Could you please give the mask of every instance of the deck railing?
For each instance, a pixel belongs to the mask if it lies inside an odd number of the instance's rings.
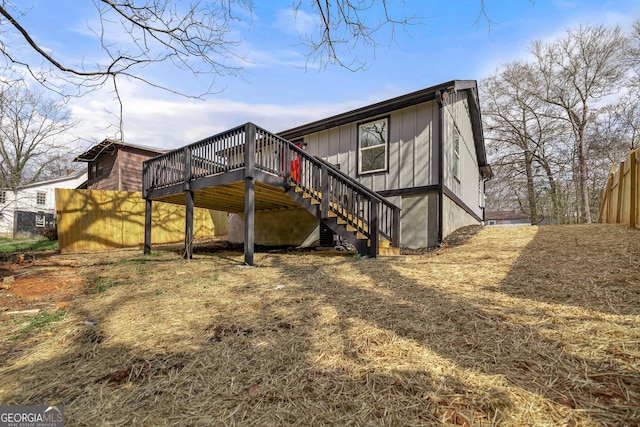
[[[323,218],[338,216],[357,232],[371,240],[370,245],[377,245],[379,232],[395,247],[399,246],[399,208],[328,163],[309,154],[294,144],[250,123],[243,125],[202,140],[144,162],[143,169],[143,196],[147,197],[149,191],[183,184],[187,189],[192,181],[242,168],[259,170],[283,179],[288,185],[306,193],[320,203]],[[247,152],[245,147],[254,145]]]

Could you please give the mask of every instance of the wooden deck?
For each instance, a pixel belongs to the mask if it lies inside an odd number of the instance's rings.
[[[143,197],[147,200],[147,220],[145,224],[145,254],[151,249],[150,210],[154,200],[184,205],[186,210],[185,239],[185,255],[191,257],[193,207],[199,207],[235,213],[243,213],[245,217],[245,263],[253,264],[254,228],[254,212],[285,210],[304,207],[335,232],[350,241],[363,255],[376,256],[381,253],[380,248],[399,248],[400,212],[399,208],[327,163],[306,153],[294,144],[264,130],[249,123],[146,161],[143,166]]]

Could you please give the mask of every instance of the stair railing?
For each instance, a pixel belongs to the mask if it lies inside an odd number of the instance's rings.
[[[399,247],[400,208],[369,189],[327,162],[309,154],[294,144],[251,123],[234,128],[148,160],[143,163],[143,197],[147,196],[149,190],[178,186],[188,189],[191,181],[245,167],[249,161],[256,169],[284,179],[288,185],[297,187],[320,203],[323,218],[328,218],[331,212],[342,219],[357,232],[367,237],[373,249],[377,249],[379,232],[390,241],[392,246]],[[247,137],[253,138],[254,157],[245,152]]]

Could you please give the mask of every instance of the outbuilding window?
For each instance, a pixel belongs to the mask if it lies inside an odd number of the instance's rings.
[[[5,190],[1,190],[0,193],[0,204],[5,204],[6,202],[6,192]]]
[[[94,161],[91,165],[89,171],[89,180],[93,180],[98,178],[102,176],[103,174],[103,165],[98,161]]]
[[[377,119],[377,120],[358,125],[359,144],[358,149],[358,172],[361,174],[383,171],[387,171],[388,157],[388,118]]]

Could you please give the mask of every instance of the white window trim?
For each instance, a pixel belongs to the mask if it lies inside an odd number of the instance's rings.
[[[46,224],[46,216],[44,213],[40,213],[40,212],[36,214],[35,221],[35,227],[42,228],[44,228]]]
[[[41,206],[45,206],[46,204],[46,196],[47,196],[46,192],[41,191],[37,191],[36,194],[36,205]],[[42,203],[39,201],[41,200],[40,196],[42,196]]]
[[[376,119],[361,123],[358,124],[358,174],[363,175],[388,171],[389,139],[389,117],[382,117]],[[381,144],[363,148],[361,146],[361,132],[362,127],[380,121],[385,121],[385,128],[386,132],[384,145]],[[363,159],[362,152],[370,149],[379,148],[380,146],[384,146],[384,164],[383,168],[362,171],[362,160]]]
[[[460,181],[460,134],[457,128],[454,127],[453,134],[453,174],[454,178]]]

